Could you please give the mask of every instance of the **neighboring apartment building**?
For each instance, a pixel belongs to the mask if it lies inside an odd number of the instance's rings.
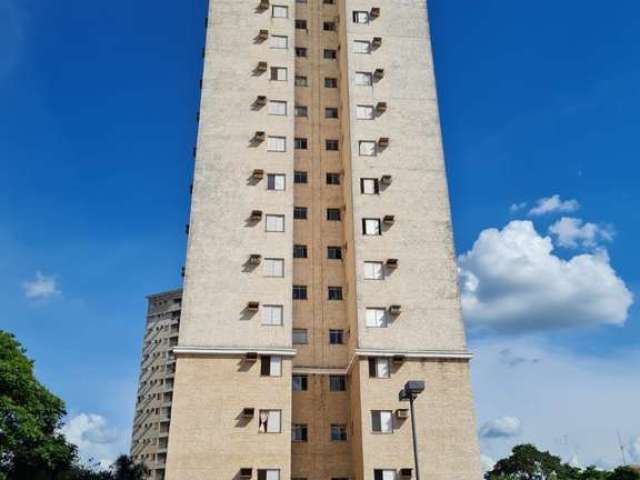
[[[181,321],[178,346],[174,348],[176,371],[167,450],[158,450],[151,435],[149,447],[134,445],[135,455],[155,455],[156,467],[166,461],[167,480],[390,480],[415,478],[408,405],[398,400],[398,392],[408,380],[424,380],[428,387],[415,403],[422,480],[477,480],[481,478],[467,351],[459,299],[447,186],[425,0],[215,0],[210,3]],[[143,416],[165,405],[142,397],[137,428],[155,428]],[[134,441],[147,435],[134,432]]]
[[[171,415],[173,389],[175,372],[175,361],[173,348],[177,345],[180,325],[182,290],[174,290],[149,296],[145,332],[143,344],[137,401],[132,434],[131,455],[136,461],[144,463],[150,470],[150,479],[157,480],[164,479],[169,430]]]

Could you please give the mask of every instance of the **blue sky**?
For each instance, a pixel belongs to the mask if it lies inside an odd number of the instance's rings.
[[[640,322],[630,296],[640,291],[636,240],[640,231],[638,141],[640,101],[640,3],[621,0],[604,5],[594,0],[539,1],[532,5],[506,0],[430,0],[431,20],[457,249],[462,258],[463,290],[471,346],[476,352],[474,379],[482,448],[487,460],[501,457],[515,442],[534,441],[580,463],[617,463],[616,430],[620,429],[628,454],[640,456],[640,421],[637,417]],[[183,259],[201,60],[205,0],[113,2],[4,0],[0,4],[0,292],[3,309],[0,328],[15,332],[35,359],[39,376],[69,404],[70,432],[86,453],[105,459],[126,448],[134,398],[146,294],[178,286]],[[503,268],[510,273],[520,258],[529,260],[532,274],[513,282],[489,260],[503,252],[519,253],[513,265],[506,259]],[[537,213],[530,213],[540,199],[549,199]]]

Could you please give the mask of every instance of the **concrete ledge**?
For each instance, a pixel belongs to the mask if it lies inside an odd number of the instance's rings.
[[[249,353],[256,353],[260,355],[275,355],[292,357],[296,355],[296,350],[289,348],[269,348],[257,347],[253,348],[249,347],[218,347],[181,346],[173,348],[173,353],[176,355],[192,355],[213,356],[236,355],[243,355]]]

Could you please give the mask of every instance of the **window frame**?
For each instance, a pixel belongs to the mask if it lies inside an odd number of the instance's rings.
[[[266,278],[284,278],[285,274],[285,262],[284,258],[264,258],[263,262],[263,276]]]
[[[286,191],[286,174],[278,173],[268,173],[267,178],[266,187],[267,191],[276,191],[274,192],[282,191]]]
[[[267,305],[263,305],[262,310],[262,316],[261,325],[270,327],[273,326],[282,326],[284,322],[284,305],[269,304]],[[274,323],[272,319],[274,318],[273,314],[274,310],[279,312],[279,318],[276,320],[280,323]],[[268,317],[268,321],[264,320]]]
[[[371,410],[370,414],[371,426],[371,433],[380,434],[390,434],[394,433],[395,429],[393,413],[393,410]],[[380,427],[380,431],[375,429],[376,425],[376,421],[375,417],[376,413],[378,416],[378,423]],[[383,414],[388,415],[387,422],[383,422]],[[391,429],[386,430],[385,427],[389,428]]]
[[[309,343],[308,336],[308,329],[294,328],[292,330],[292,344],[297,345],[306,345]],[[304,342],[295,341],[294,338],[294,334],[297,334],[296,333],[300,334],[304,333]]]
[[[378,307],[365,307],[365,328],[375,328],[377,329],[388,328],[389,323],[389,319],[387,313],[386,308]],[[370,321],[369,312],[374,313],[382,315],[376,315],[375,324]]]
[[[265,214],[265,232],[274,233],[282,233],[286,231],[286,224],[285,215],[277,214]],[[281,224],[281,229],[270,229],[270,219],[275,220],[279,220],[278,224]]]
[[[344,345],[345,343],[345,331],[342,329],[330,329],[329,332],[329,345]]]
[[[285,19],[289,18],[289,7],[285,5],[278,5],[274,4],[273,6],[272,4],[272,18]],[[281,11],[285,13],[284,17],[280,15],[275,15],[277,11]]]
[[[382,236],[382,222],[380,218],[362,218],[362,224],[363,236]],[[369,233],[370,231],[368,227],[370,223],[368,222],[376,222],[377,226],[376,229],[377,233]]]
[[[287,150],[287,136],[279,136],[271,135],[267,137],[267,142],[266,151],[276,153],[285,153]]]

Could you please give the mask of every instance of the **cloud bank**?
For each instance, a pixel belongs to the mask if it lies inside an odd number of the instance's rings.
[[[30,299],[46,299],[61,293],[58,289],[56,278],[52,276],[46,276],[38,271],[34,280],[25,281],[22,286],[26,297]]]
[[[609,257],[604,249],[582,254],[566,260],[555,255],[551,238],[540,236],[531,221],[512,221],[501,230],[490,228],[482,232],[470,251],[459,257],[462,303],[466,321],[471,327],[506,333],[517,333],[573,327],[581,327],[597,325],[623,325],[627,319],[629,309],[633,302],[632,294],[610,265]]]

